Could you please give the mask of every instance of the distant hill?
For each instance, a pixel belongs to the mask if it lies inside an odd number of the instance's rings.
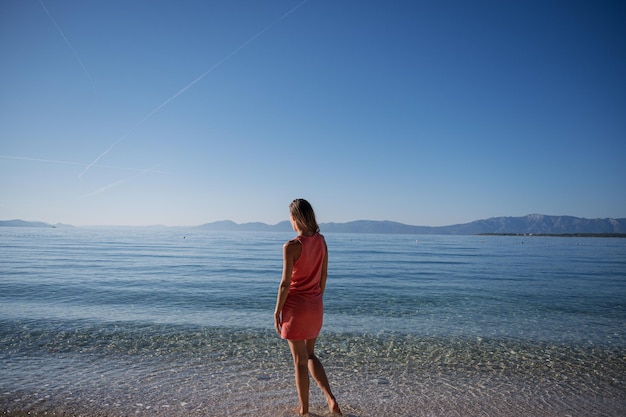
[[[607,218],[603,219],[590,219],[567,216],[553,216],[537,214],[533,214],[521,217],[496,217],[463,224],[436,227],[408,225],[391,221],[376,221],[362,220],[343,223],[321,223],[320,227],[323,233],[363,233],[386,234],[434,234],[457,235],[497,234],[626,234],[626,218],[618,219]],[[289,221],[284,221],[274,225],[257,222],[239,224],[227,220],[203,224],[194,228],[198,229],[216,231],[265,231],[288,232],[293,231]],[[0,221],[0,227],[69,227],[62,224],[52,225],[41,222],[31,222],[20,220]]]
[[[74,227],[69,225],[64,224],[60,224],[52,225],[47,223],[35,221],[26,221],[18,219],[13,220],[0,220],[0,227],[21,227],[44,228],[67,227]]]
[[[196,226],[196,228],[213,231],[266,231],[287,232],[292,231],[291,225],[289,221],[284,221],[274,225],[270,225],[259,222],[245,223],[239,224],[228,220],[226,221],[219,221]]]
[[[54,226],[43,222],[33,222],[16,219],[13,220],[0,221],[0,227],[44,227],[49,228]]]
[[[499,217],[475,221],[471,223],[442,227],[440,233],[453,234],[511,233],[524,234],[600,234],[604,233],[621,234],[626,233],[626,219],[590,219],[567,216],[553,216],[537,214],[533,214],[522,217]]]
[[[498,217],[461,224],[436,227],[407,225],[402,223],[387,221],[374,221],[362,220],[343,223],[323,223],[319,225],[322,232],[351,233],[405,234],[444,234],[448,235],[497,234],[626,234],[626,219],[590,219],[567,216],[553,216],[537,214],[532,214],[522,217]],[[249,223],[239,224],[229,221],[209,223],[197,227],[207,230],[226,231],[282,231],[287,232],[292,230],[290,223],[286,221],[273,225],[269,225],[262,223]]]

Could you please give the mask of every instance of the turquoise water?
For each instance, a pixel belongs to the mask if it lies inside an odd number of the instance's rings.
[[[317,347],[346,416],[626,416],[626,239],[326,234],[330,255],[324,326]],[[282,245],[292,234],[274,233],[218,233],[187,229],[26,229],[2,228],[0,238],[0,410],[78,415],[213,416],[288,416],[297,402],[288,347],[273,331],[272,316],[280,273]],[[311,404],[315,414],[324,415],[324,400],[313,386]]]

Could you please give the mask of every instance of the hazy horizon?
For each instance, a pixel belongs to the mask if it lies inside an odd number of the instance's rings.
[[[181,228],[192,227],[199,227],[216,223],[232,223],[239,226],[250,224],[262,224],[271,227],[277,226],[283,223],[289,223],[289,219],[281,220],[275,223],[268,223],[259,221],[241,222],[237,222],[227,219],[216,220],[193,225],[177,225],[155,224],[134,225],[122,224],[117,224],[105,225],[101,224],[79,225],[57,222],[50,223],[37,220],[29,220],[17,218],[15,219],[0,219],[0,222],[4,222],[21,221],[29,223],[43,223],[52,226],[56,226],[83,227],[87,228],[92,227],[143,227],[147,228],[154,227]],[[335,224],[344,224],[360,222],[389,223],[393,223],[411,227],[419,227],[434,228],[456,226],[481,221],[503,218],[510,218],[517,219],[526,218],[532,216],[555,217],[569,217],[586,220],[626,220],[626,218],[603,217],[595,218],[584,218],[566,215],[554,215],[533,213],[522,216],[499,216],[488,218],[476,219],[463,223],[457,223],[435,226],[431,226],[419,224],[410,224],[388,220],[357,219],[349,220],[342,222],[319,222],[320,225]]]

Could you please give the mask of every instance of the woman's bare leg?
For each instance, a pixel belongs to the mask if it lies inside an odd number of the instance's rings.
[[[307,367],[309,356],[306,343],[304,340],[288,340],[294,363],[295,379],[296,387],[300,404],[300,408],[299,413],[304,416],[308,416],[309,410],[309,376]]]
[[[312,339],[306,340],[306,347],[308,355],[308,369],[325,396],[331,413],[335,415],[342,415],[339,405],[331,391],[330,385],[324,368],[321,362],[314,353],[314,349],[316,338]]]

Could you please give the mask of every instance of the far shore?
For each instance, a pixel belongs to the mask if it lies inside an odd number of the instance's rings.
[[[530,234],[514,233],[480,233],[479,236],[512,236],[535,237],[582,237],[605,238],[626,238],[626,234],[618,233],[575,233],[553,234],[544,233],[536,234],[528,233]]]

